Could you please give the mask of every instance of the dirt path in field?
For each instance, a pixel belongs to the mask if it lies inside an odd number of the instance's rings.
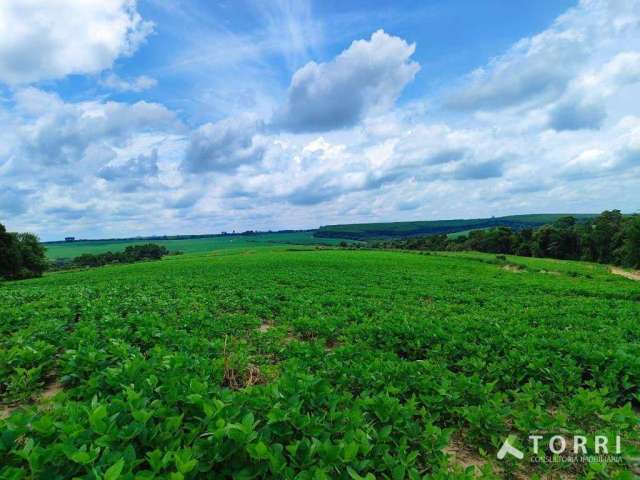
[[[611,267],[611,273],[614,274],[619,275],[632,280],[639,281],[640,281],[640,271],[629,271],[616,267]]]
[[[53,382],[45,387],[45,389],[34,399],[35,403],[40,403],[50,399],[58,393],[64,389],[61,384],[57,382]],[[16,404],[4,405],[0,405],[0,420],[2,420],[9,417],[12,412],[18,408],[26,403],[22,404],[18,403]]]

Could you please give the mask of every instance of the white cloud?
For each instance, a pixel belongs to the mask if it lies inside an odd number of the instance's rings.
[[[60,78],[70,74],[93,74],[109,68],[118,57],[132,54],[152,30],[153,24],[143,20],[137,11],[135,0],[48,0],[44,2],[39,0],[5,0],[0,3],[0,81],[13,85]]]
[[[606,117],[606,111],[603,102],[597,100],[593,101],[583,98],[567,98],[554,105],[550,112],[549,119],[549,125],[554,129],[558,131],[564,130],[599,129]]]
[[[141,92],[153,88],[158,84],[156,79],[142,75],[129,80],[124,79],[113,73],[111,73],[102,80],[100,81],[101,85],[107,88],[122,92]]]
[[[142,102],[131,104],[94,101],[73,103],[64,101],[57,95],[33,88],[20,89],[14,94],[9,112],[12,122],[11,132],[7,134],[8,139],[7,160],[0,167],[0,212],[14,219],[27,217],[25,211],[38,222],[25,224],[31,229],[35,223],[39,232],[49,224],[64,228],[84,222],[96,224],[121,221],[120,212],[132,209],[132,202],[137,205],[138,212],[130,216],[144,215],[148,209],[159,202],[158,194],[179,182],[165,180],[166,175],[175,175],[178,156],[170,152],[177,145],[181,156],[183,149],[173,139],[183,128],[173,113],[161,105]],[[149,199],[150,191],[156,196]]]
[[[556,100],[565,93],[571,83],[582,71],[609,59],[622,48],[639,43],[640,9],[637,0],[582,0],[578,5],[556,19],[552,26],[539,34],[520,40],[504,54],[491,60],[487,66],[478,69],[465,79],[465,83],[447,99],[447,105],[455,109],[470,110],[484,109],[488,110],[523,105],[545,104]],[[620,71],[625,69],[630,58],[621,58],[609,65],[609,75],[625,76]]]
[[[110,183],[118,190],[122,192],[133,192],[143,188],[148,188],[155,183],[159,173],[158,158],[158,151],[155,147],[149,154],[141,154],[123,161],[108,164],[100,169],[96,175]]]
[[[153,130],[170,130],[178,128],[179,124],[174,114],[161,105],[142,101],[132,104],[113,102],[95,102],[65,103],[56,95],[33,88],[27,88],[17,92],[15,96],[15,112],[22,117],[18,133],[23,150],[29,159],[45,165],[71,164],[83,158],[89,147],[96,143],[114,146],[121,144],[133,134]]]
[[[359,40],[354,42],[331,62],[318,64],[314,62],[309,63],[294,73],[284,106],[276,115],[274,123],[287,130],[299,132],[325,131],[353,126],[371,111],[383,111],[391,107],[404,88],[414,77],[420,68],[418,64],[410,59],[415,50],[415,45],[409,44],[400,38],[389,35],[380,29],[373,34],[369,40]]]
[[[183,168],[186,172],[199,173],[210,171],[218,171],[229,172],[243,165],[256,163],[262,160],[265,150],[265,139],[258,133],[263,124],[253,116],[240,116],[228,118],[214,123],[207,123],[196,130],[191,136],[190,143],[183,164]]]

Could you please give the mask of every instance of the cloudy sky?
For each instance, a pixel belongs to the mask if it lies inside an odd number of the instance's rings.
[[[48,241],[70,235],[86,238],[159,234],[212,233],[224,230],[310,228],[329,223],[455,218],[542,212],[595,212],[616,207],[630,213],[640,209],[640,0],[481,0],[456,1],[440,0],[218,0],[3,0],[0,6],[0,222],[15,231],[33,231]]]

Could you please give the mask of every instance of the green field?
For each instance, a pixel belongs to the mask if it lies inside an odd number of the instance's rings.
[[[346,238],[359,240],[376,239],[387,239],[436,234],[448,234],[500,226],[510,227],[516,229],[537,227],[550,223],[564,216],[570,215],[579,220],[588,220],[598,215],[592,214],[525,214],[500,217],[427,221],[376,223],[333,225],[321,226],[315,236],[327,238]]]
[[[0,399],[5,405],[0,422],[0,478],[169,479],[242,478],[341,479],[476,478],[631,478],[632,457],[640,457],[640,283],[610,274],[605,266],[582,263],[475,254],[422,254],[393,251],[341,250],[283,246],[224,250],[171,257],[159,261],[48,274],[44,278],[0,284]],[[496,451],[510,433],[519,447],[534,432],[546,437],[557,433],[586,434],[592,452],[594,434],[623,437],[620,463],[532,464],[529,449],[524,460],[496,460]]]
[[[187,253],[193,253],[208,252],[232,248],[251,247],[279,244],[337,244],[342,240],[330,238],[323,239],[314,237],[312,232],[299,231],[301,232],[269,233],[263,233],[252,235],[230,235],[199,238],[168,240],[98,240],[67,242],[45,243],[48,259],[72,258],[85,253],[96,254],[103,253],[107,251],[123,251],[127,246],[145,243],[152,243],[164,246],[171,251],[181,251]]]
[[[475,229],[472,229],[468,230],[463,230],[458,232],[447,234],[447,237],[450,238],[457,238],[461,236],[468,236],[471,232],[476,231]]]

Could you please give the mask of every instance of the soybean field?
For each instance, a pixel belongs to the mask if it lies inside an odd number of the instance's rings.
[[[47,274],[43,278],[0,284],[0,478],[164,479],[229,478],[342,479],[633,478],[640,446],[640,283],[612,274],[602,265],[477,254],[432,254],[323,248],[258,246],[168,257],[160,261]],[[618,461],[577,464],[536,462],[526,444],[527,435],[565,433],[585,435],[590,449],[595,434],[623,439]],[[524,459],[495,457],[506,437],[525,453]]]

